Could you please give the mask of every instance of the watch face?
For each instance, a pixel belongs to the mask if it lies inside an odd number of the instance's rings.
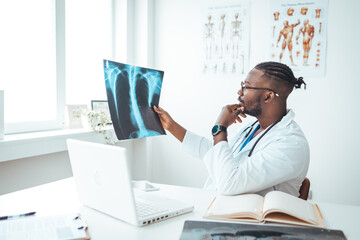
[[[227,131],[225,127],[218,124],[216,125],[212,128],[212,135],[214,136],[218,134],[222,131],[224,131],[226,133]]]
[[[212,129],[212,134],[215,135],[218,131],[219,129],[219,125],[215,125]]]

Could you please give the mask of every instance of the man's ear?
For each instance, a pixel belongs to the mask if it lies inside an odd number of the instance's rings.
[[[275,95],[274,93],[270,91],[271,92],[266,93],[265,96],[264,101],[265,103],[269,103],[270,102],[274,99]]]

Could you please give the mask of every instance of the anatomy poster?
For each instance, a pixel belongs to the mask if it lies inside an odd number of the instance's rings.
[[[250,11],[250,3],[247,1],[238,1],[234,3],[228,2],[223,2],[222,5],[214,5],[208,8],[207,11],[203,18],[204,39],[203,43],[204,53],[204,57],[203,72],[211,74],[246,74],[249,64],[249,63]]]
[[[105,82],[107,95],[111,118],[116,135],[119,140],[140,138],[160,135],[164,135],[165,133],[157,113],[153,110],[152,106],[158,106],[162,83],[164,72],[152,69],[145,68],[104,60],[104,64]]]
[[[313,77],[325,75],[326,59],[327,29],[327,24],[328,0],[312,0],[308,1],[280,0],[271,0],[271,19],[270,24],[271,31],[270,52],[272,61],[279,61],[290,66],[296,75]]]

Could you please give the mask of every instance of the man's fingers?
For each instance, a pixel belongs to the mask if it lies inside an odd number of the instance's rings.
[[[160,106],[156,107],[154,104],[153,108],[155,111],[156,112],[160,114],[163,114],[164,112],[164,111]]]
[[[242,105],[241,107],[237,107],[235,110],[236,114],[238,115],[242,114],[243,110],[244,112],[244,108]]]
[[[239,116],[235,119],[240,123],[242,123],[242,121],[240,117]]]
[[[159,109],[154,105],[153,108],[156,113],[160,113]]]
[[[240,123],[242,123],[242,118],[241,120],[240,116],[244,118],[248,117],[242,112],[246,109],[242,106],[240,107],[238,107],[236,111],[237,115],[237,116],[236,120]]]
[[[240,105],[238,104],[233,104],[225,106],[232,112],[236,112],[238,110],[236,109],[240,107]]]

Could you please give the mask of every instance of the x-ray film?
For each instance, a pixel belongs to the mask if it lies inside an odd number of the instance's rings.
[[[141,138],[166,134],[163,128],[157,113],[153,109],[153,105],[158,106],[164,72],[162,71],[135,66],[104,60],[104,69],[106,90],[111,117],[113,125],[116,135],[119,140]]]

